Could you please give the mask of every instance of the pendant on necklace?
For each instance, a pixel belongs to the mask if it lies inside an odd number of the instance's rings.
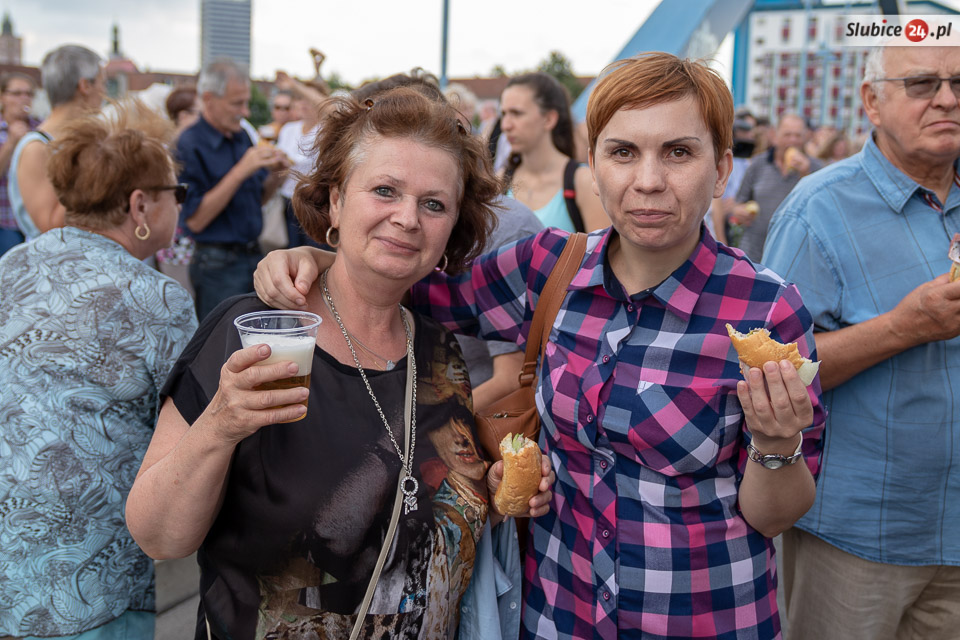
[[[418,481],[411,475],[407,473],[403,479],[401,486],[401,490],[404,496],[404,515],[408,514],[412,511],[416,511],[418,508],[417,496],[416,496],[419,486]],[[412,488],[407,484],[412,482]]]
[[[385,366],[385,370],[390,371],[388,370],[392,370],[395,368],[396,364],[395,362],[391,360],[387,360]]]

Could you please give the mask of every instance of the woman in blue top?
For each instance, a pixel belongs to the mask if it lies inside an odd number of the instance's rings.
[[[552,77],[542,72],[519,75],[511,79],[501,97],[502,131],[511,145],[511,156],[504,173],[510,184],[510,195],[533,209],[544,226],[560,228],[572,232],[578,229],[568,213],[564,191],[564,171],[574,155],[573,126],[566,89]],[[588,166],[582,165],[576,168],[573,183],[576,203],[580,211],[584,230],[591,231],[609,226],[611,222],[605,213],[595,192]]]
[[[182,286],[141,262],[171,242],[185,191],[175,183],[174,165],[168,150],[172,125],[143,106],[119,110],[113,119],[83,116],[61,129],[47,164],[49,179],[66,211],[64,224],[6,252],[0,263],[0,637],[114,640],[153,638],[155,611],[153,564],[137,546],[123,523],[123,505],[154,429],[160,386],[197,326],[193,304]]]

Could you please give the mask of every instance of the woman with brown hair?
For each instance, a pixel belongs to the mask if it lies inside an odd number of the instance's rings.
[[[232,321],[239,315],[268,308],[253,295],[229,299],[207,318],[169,378],[155,435],[128,501],[127,522],[138,543],[154,558],[182,557],[198,550],[201,569],[201,623],[210,637],[347,637],[352,629],[367,636],[426,638],[449,637],[457,628],[459,603],[473,572],[477,543],[488,516],[487,490],[499,484],[494,473],[477,475],[476,434],[461,424],[471,408],[469,382],[448,372],[465,368],[452,336],[437,324],[407,310],[399,302],[410,286],[437,268],[460,273],[483,245],[493,214],[488,207],[500,192],[481,143],[463,130],[452,107],[401,87],[364,102],[338,97],[327,110],[316,141],[317,163],[294,192],[294,209],[307,234],[338,248],[336,258],[307,296],[306,309],[321,317],[309,387],[259,392],[257,385],[291,376],[290,362],[258,366],[271,352],[265,344],[242,348]],[[406,495],[395,536],[387,537],[399,479]],[[531,500],[531,514],[541,514],[549,497],[549,464],[545,465],[542,493]],[[375,563],[383,550],[390,551],[377,583]],[[466,464],[465,469],[450,469],[453,459]],[[372,599],[363,598],[372,583]]]
[[[569,231],[591,231],[606,227],[610,223],[594,191],[589,170],[585,165],[578,165],[574,160],[574,132],[567,91],[557,80],[545,73],[537,72],[514,77],[508,83],[501,97],[502,120],[501,129],[511,146],[511,155],[504,173],[511,188],[508,194],[531,208],[544,225]],[[571,186],[573,193],[566,192]]]
[[[0,636],[118,640],[153,638],[155,604],[152,562],[141,552],[122,523],[124,501],[133,481],[133,470],[146,452],[159,406],[159,388],[198,324],[187,291],[142,262],[171,241],[186,188],[175,183],[174,163],[168,151],[173,126],[141,104],[119,107],[109,116],[86,115],[61,127],[46,165],[50,182],[65,210],[64,224],[8,251],[0,263],[0,462]]]

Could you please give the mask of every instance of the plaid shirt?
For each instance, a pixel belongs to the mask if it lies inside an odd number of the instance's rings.
[[[590,235],[587,253],[554,324],[539,375],[537,401],[542,417],[541,445],[558,473],[550,512],[532,522],[533,542],[526,561],[523,635],[527,637],[615,639],[620,636],[761,639],[780,637],[773,544],[744,521],[736,503],[749,439],[736,391],[740,364],[723,325],[728,322],[742,332],[763,325],[781,342],[797,341],[801,353],[813,357],[812,322],[795,287],[705,234],[690,258],[660,285],[629,298],[604,258],[613,229]],[[453,279],[437,273],[413,289],[416,306],[454,329],[523,345],[536,301],[568,235],[554,228],[479,259],[468,273]],[[815,421],[805,433],[803,447],[806,465],[817,474],[824,417],[818,380],[808,389],[814,404]]]
[[[8,172],[4,171],[0,173],[0,228],[7,229],[18,229],[18,224],[13,214],[7,188],[8,180]],[[8,137],[8,131],[9,127],[6,121],[0,119],[0,146],[6,144]],[[28,121],[29,130],[35,130],[41,121],[31,118]]]

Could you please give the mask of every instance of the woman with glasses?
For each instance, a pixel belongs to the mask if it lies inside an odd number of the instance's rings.
[[[8,170],[13,153],[21,138],[38,126],[40,122],[31,116],[31,110],[35,89],[33,78],[21,73],[12,72],[0,75],[0,256],[12,247],[24,240],[12,211],[7,191]]]
[[[119,107],[110,118],[86,115],[61,128],[46,164],[52,188],[65,209],[64,224],[8,251],[0,261],[0,601],[0,638],[152,639],[155,605],[152,562],[138,548],[123,523],[123,504],[151,436],[158,408],[159,388],[197,326],[192,302],[183,288],[142,261],[170,244],[186,189],[175,183],[174,163],[169,152],[173,126],[141,104]]]

